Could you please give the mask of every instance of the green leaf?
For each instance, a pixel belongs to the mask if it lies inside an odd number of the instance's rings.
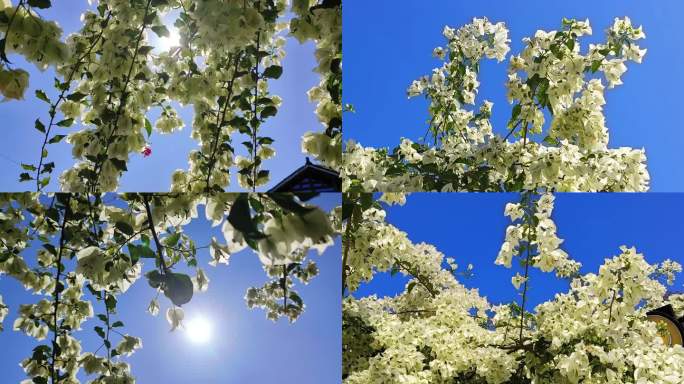
[[[37,98],[44,101],[48,103],[51,103],[50,99],[47,96],[43,90],[37,90],[36,89],[35,94]]]
[[[47,243],[44,243],[42,246],[53,255],[57,256],[57,251],[55,247],[51,244]]]
[[[574,48],[575,44],[575,40],[574,39],[570,39],[566,41],[565,44],[571,52]]]
[[[180,238],[180,232],[176,232],[171,235],[162,240],[162,241],[166,246],[170,247],[174,247],[178,242]]]
[[[280,193],[276,193],[268,195],[273,201],[285,210],[296,214],[301,215],[308,213],[315,209],[314,207],[306,207],[300,204],[295,200],[294,195],[290,194]]]
[[[37,376],[32,379],[32,382],[35,384],[48,384],[48,379],[44,377]]]
[[[114,310],[116,308],[117,302],[116,298],[115,297],[111,295],[107,295],[107,296],[105,300],[106,307],[110,312]]]
[[[276,107],[272,106],[268,106],[264,108],[261,113],[261,118],[266,118],[271,116],[275,116],[277,113],[278,112]]]
[[[280,78],[283,72],[283,68],[282,67],[277,65],[273,65],[265,69],[263,73],[263,76],[267,78],[277,79]]]
[[[127,171],[126,161],[115,158],[110,158],[109,161],[113,164],[116,169],[123,172]]]
[[[145,118],[145,127],[147,134],[148,138],[151,136],[152,132],[152,126],[150,121],[148,120],[150,119]]]
[[[600,68],[600,67],[602,63],[602,60],[596,60],[592,62],[591,70],[593,74],[594,73]]]
[[[35,128],[41,132],[44,133],[46,132],[46,129],[43,123],[38,119],[36,119],[35,124]]]
[[[128,236],[129,236],[133,235],[134,231],[133,227],[129,224],[125,222],[116,222],[114,227],[124,234]]]
[[[48,142],[50,144],[58,143],[67,135],[55,135],[55,136],[51,138]]]
[[[70,127],[72,124],[73,126],[74,119],[70,118],[61,121],[57,123],[58,126],[65,127]]]
[[[258,143],[262,145],[269,145],[273,143],[274,141],[275,140],[269,137],[261,137],[258,139]]]
[[[104,339],[106,336],[104,330],[101,326],[95,326],[94,329],[97,334],[102,338]]]
[[[49,0],[28,0],[28,4],[32,7],[40,8],[41,9],[46,9],[51,7],[51,1]]]
[[[148,54],[148,53],[154,49],[154,47],[152,46],[143,46],[138,49],[138,53],[144,55]]]
[[[159,271],[155,270],[152,270],[146,274],[146,276],[148,280],[148,284],[153,288],[158,288],[164,283],[165,279],[164,275],[162,275]]]
[[[81,100],[85,97],[87,96],[87,95],[80,92],[74,92],[73,94],[69,95],[66,97],[68,100],[77,102]]]
[[[241,232],[246,238],[253,239],[258,239],[266,237],[258,229],[256,224],[253,220],[250,213],[250,208],[247,194],[240,194],[231,207],[231,209],[228,218],[229,223],[237,230]]]
[[[191,279],[188,275],[177,273],[169,273],[165,275],[164,289],[164,293],[175,305],[180,306],[187,303],[192,299],[193,293],[193,284]]]
[[[170,33],[168,29],[163,25],[158,25],[160,26],[154,26],[150,28],[160,37],[166,37],[170,36]]]
[[[289,292],[289,297],[292,301],[296,303],[298,307],[302,308],[304,304],[302,299],[301,298],[296,292],[292,291]]]
[[[521,104],[516,104],[513,108],[511,118],[508,123],[508,128],[513,128],[521,112],[522,107]]]
[[[129,244],[128,247],[131,258],[134,263],[141,258],[149,258],[153,259],[157,257],[149,246],[145,245],[141,245]]]
[[[125,326],[123,325],[125,324],[121,321],[117,321],[112,324],[112,328],[121,327]]]
[[[407,293],[410,294],[413,289],[414,289],[416,285],[416,281],[412,281],[408,284],[407,289]]]
[[[35,171],[38,169],[33,165],[29,164],[21,163],[21,167],[25,170],[30,171]]]

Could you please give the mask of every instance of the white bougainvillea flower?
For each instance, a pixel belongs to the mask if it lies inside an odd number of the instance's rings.
[[[184,316],[184,312],[182,308],[178,307],[171,307],[167,309],[166,318],[171,326],[171,331],[173,331],[179,327],[181,327]]]
[[[152,300],[151,299],[150,305],[149,303],[147,311],[153,316],[157,316],[159,312],[160,308],[158,300],[156,298]]]

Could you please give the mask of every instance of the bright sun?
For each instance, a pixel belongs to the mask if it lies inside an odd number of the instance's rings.
[[[198,316],[185,322],[184,325],[187,337],[191,342],[201,344],[208,342],[211,338],[212,332],[212,325],[206,318],[202,316]]]
[[[170,48],[175,47],[180,45],[180,37],[178,31],[174,28],[169,28],[169,37],[161,37],[158,42],[158,49],[162,51],[168,51]]]

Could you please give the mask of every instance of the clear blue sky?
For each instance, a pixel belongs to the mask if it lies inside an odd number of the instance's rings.
[[[277,383],[315,384],[337,382],[341,376],[341,356],[340,247],[339,240],[320,257],[313,251],[313,258],[318,264],[321,273],[307,286],[297,288],[306,305],[306,310],[295,324],[290,324],[284,319],[274,323],[267,319],[263,310],[248,310],[244,300],[245,291],[252,286],[260,286],[267,280],[257,256],[249,250],[233,255],[229,266],[211,267],[207,265],[210,257],[207,249],[198,251],[198,259],[211,280],[207,291],[195,294],[191,302],[184,306],[187,319],[199,313],[212,320],[215,339],[206,345],[191,344],[180,331],[169,333],[170,327],[162,311],[157,318],[146,313],[146,308],[155,293],[143,278],[119,298],[119,319],[125,322],[125,332],[143,338],[143,348],[127,359],[139,383],[199,383],[203,384],[234,383]],[[0,334],[2,353],[0,368],[3,383],[17,383],[26,377],[18,364],[37,345],[35,340],[19,332],[13,332],[11,327],[20,303],[37,302],[41,297],[29,295],[14,279],[0,276],[0,291],[6,304],[10,306],[10,314],[5,322],[5,331]],[[200,209],[200,219],[187,226],[186,230],[199,246],[208,244],[212,235],[221,240],[220,226],[212,229]],[[100,321],[90,319],[76,335],[83,341],[84,352],[96,350],[101,342],[92,328]],[[340,204],[340,194],[326,194],[312,201],[327,210]],[[163,312],[168,307],[169,301],[162,297],[160,301]],[[31,257],[31,249],[23,254]]]
[[[282,96],[283,103],[276,117],[269,118],[259,135],[273,137],[277,157],[264,161],[264,169],[271,170],[271,182],[259,190],[267,190],[306,162],[305,157],[301,152],[301,135],[307,131],[323,129],[315,116],[315,104],[309,103],[306,92],[319,82],[319,76],[312,71],[316,66],[313,43],[300,44],[294,39],[288,38],[286,46],[287,55],[283,63],[284,73],[280,79],[270,82],[272,94]],[[52,68],[42,73],[33,64],[27,64],[19,55],[10,55],[9,59],[19,68],[29,71],[31,77],[25,100],[0,103],[0,128],[3,138],[0,148],[0,191],[22,191],[35,189],[35,184],[18,182],[21,169],[18,163],[37,163],[43,135],[33,128],[36,117],[49,121],[47,104],[35,98],[34,93],[36,89],[44,89],[52,99],[58,94],[52,89],[54,74]],[[169,191],[172,172],[177,169],[188,169],[187,156],[191,150],[199,148],[191,136],[193,106],[187,106],[179,111],[187,126],[181,131],[169,135],[153,134],[151,141],[153,152],[148,159],[139,154],[132,154],[128,167],[129,171],[122,176],[119,191]],[[64,2],[53,2],[53,7],[41,13],[44,18],[57,21],[67,34],[78,31],[81,27],[80,14],[89,7],[85,0]],[[49,146],[49,161],[54,161],[56,166],[51,183],[46,190],[55,192],[58,188],[57,177],[74,163],[71,153],[71,146],[65,142]],[[232,169],[232,181],[228,191],[241,191]],[[76,124],[70,128],[57,127],[56,133],[72,132],[81,128]],[[242,134],[234,134],[233,143],[239,143],[245,140]],[[239,154],[246,155],[243,145],[234,145]],[[153,124],[159,113],[153,109],[150,113]],[[150,33],[152,40],[156,41],[155,33]]]
[[[582,263],[581,273],[597,272],[604,259],[619,255],[621,245],[634,246],[652,265],[668,258],[684,264],[681,241],[684,230],[684,194],[653,193],[649,194],[602,194],[566,193],[557,195],[553,217],[557,225],[559,237],[565,240],[562,247],[574,259]],[[387,221],[406,232],[413,242],[428,242],[449,257],[453,257],[462,272],[470,262],[474,267],[474,277],[466,279],[458,278],[467,287],[476,288],[493,303],[507,303],[515,300],[519,302],[519,297],[511,283],[511,277],[521,270],[514,262],[512,270],[494,264],[510,220],[503,213],[506,202],[519,202],[518,194],[438,194],[420,193],[410,195],[405,206],[388,207]],[[535,305],[553,298],[555,293],[568,291],[569,284],[551,274],[532,269],[528,296],[531,310]],[[363,285],[354,295],[360,297],[375,293],[380,296],[396,294],[403,291],[407,278],[382,274],[368,284]],[[683,291],[684,276],[680,274],[671,289]]]
[[[401,136],[416,140],[424,134],[428,117],[426,100],[419,98],[407,100],[406,90],[411,81],[429,73],[441,63],[432,57],[432,48],[445,44],[441,31],[446,24],[456,28],[467,23],[474,17],[488,17],[492,22],[504,21],[510,30],[512,53],[520,52],[523,37],[532,36],[537,29],[550,30],[559,29],[562,17],[590,19],[594,34],[581,42],[583,46],[604,39],[604,30],[612,24],[614,17],[629,16],[636,25],[643,25],[647,37],[639,45],[649,50],[641,65],[629,65],[621,86],[607,92],[605,113],[611,136],[610,147],[628,146],[646,149],[651,177],[651,191],[684,191],[684,172],[681,168],[684,158],[681,146],[684,141],[684,132],[681,128],[681,91],[684,87],[684,47],[679,41],[681,34],[681,17],[684,12],[684,2],[679,0],[639,1],[635,0],[519,1],[456,1],[446,0],[406,1],[376,0],[372,1],[350,1],[344,6],[345,102],[354,104],[357,113],[345,115],[345,140],[352,138],[367,146],[397,146]],[[494,102],[493,123],[500,133],[511,115],[511,107],[505,98],[506,62],[485,61],[481,68],[479,101],[485,98]]]

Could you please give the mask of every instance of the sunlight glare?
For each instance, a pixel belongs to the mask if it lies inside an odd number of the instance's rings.
[[[180,36],[176,28],[171,27],[169,30],[169,36],[165,37],[161,37],[158,41],[158,49],[161,51],[167,51],[173,47],[180,46]]]
[[[207,342],[211,339],[212,331],[212,327],[210,322],[204,316],[198,316],[185,322],[184,326],[186,333],[187,338],[194,343],[202,344]]]

